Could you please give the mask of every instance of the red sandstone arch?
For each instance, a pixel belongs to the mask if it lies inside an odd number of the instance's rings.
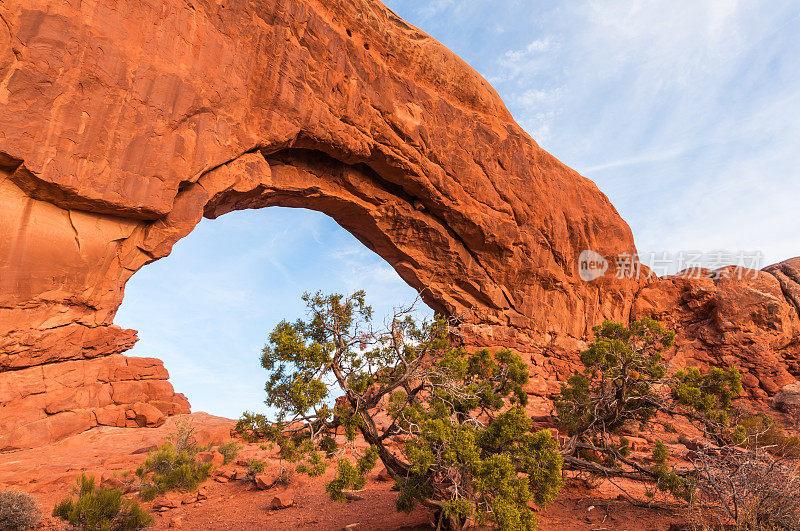
[[[591,324],[602,317],[626,317],[634,283],[608,280],[590,286],[578,280],[575,259],[584,247],[610,255],[634,250],[630,231],[598,188],[539,148],[513,120],[492,87],[454,54],[374,0],[265,0],[261,1],[91,0],[79,4],[44,0],[13,0],[0,6],[0,170],[0,272],[0,397],[6,406],[0,413],[0,449],[52,439],[97,423],[133,424],[147,422],[145,402],[169,413],[187,406],[174,396],[158,360],[148,361],[146,370],[120,355],[135,342],[135,332],[112,325],[126,280],[147,262],[160,258],[205,215],[211,218],[229,210],[281,204],[322,210],[388,261],[415,288],[426,288],[426,302],[442,312],[472,310],[472,342],[479,344],[568,344],[583,337]]]
[[[136,341],[135,333],[112,324],[127,279],[148,262],[161,258],[205,216],[214,217],[231,210],[275,205],[298,206],[324,211],[386,259],[411,286],[426,289],[426,302],[441,312],[471,311],[467,340],[476,345],[504,345],[558,357],[581,344],[593,324],[604,318],[627,320],[642,280],[616,279],[613,271],[590,284],[579,279],[576,260],[583,248],[609,256],[636,252],[630,230],[598,188],[544,151],[517,125],[488,83],[445,47],[397,17],[376,0],[84,0],[8,0],[0,5],[0,380],[0,450],[39,444],[100,424],[146,425],[189,405],[173,391],[161,362],[121,356]],[[554,379],[567,369],[538,353],[533,373]]]

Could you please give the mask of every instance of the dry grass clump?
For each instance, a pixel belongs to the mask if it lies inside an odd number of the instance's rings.
[[[12,531],[19,531],[31,528],[37,523],[40,517],[40,513],[35,501],[29,494],[20,491],[11,490],[7,491],[0,491],[0,529]]]

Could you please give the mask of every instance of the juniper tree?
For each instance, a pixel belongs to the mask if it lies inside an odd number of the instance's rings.
[[[673,345],[674,333],[666,330],[653,320],[645,318],[626,325],[607,321],[593,328],[595,339],[579,357],[585,369],[576,373],[563,385],[556,406],[559,428],[570,436],[561,451],[569,468],[578,469],[609,478],[622,476],[633,479],[654,481],[658,487],[688,501],[692,497],[694,471],[690,469],[676,469],[668,466],[668,449],[661,440],[653,443],[651,464],[631,458],[628,442],[624,435],[625,430],[644,430],[653,423],[672,417],[680,417],[695,425],[709,440],[718,445],[735,444],[742,441],[743,431],[731,417],[732,400],[741,393],[741,373],[735,368],[724,369],[716,368],[706,372],[691,367],[669,375],[663,357],[663,352]]]
[[[237,427],[244,436],[271,438],[304,469],[318,471],[324,456],[338,455],[334,435],[341,430],[350,441],[360,435],[370,447],[353,461],[340,456],[336,477],[326,486],[333,500],[344,500],[343,491],[363,487],[366,473],[380,460],[397,483],[399,510],[411,511],[418,503],[437,511],[439,524],[459,528],[469,521],[498,525],[501,529],[535,529],[536,519],[530,504],[545,506],[560,490],[562,458],[549,430],[534,431],[524,411],[527,396],[522,388],[529,376],[522,358],[506,349],[491,352],[485,349],[470,352],[449,343],[450,324],[438,315],[433,321],[419,323],[412,317],[413,307],[397,310],[380,330],[372,326],[372,309],[366,304],[363,290],[348,296],[315,294],[302,296],[308,308],[308,318],[278,324],[269,336],[269,343],[263,350],[261,364],[271,373],[266,384],[267,404],[279,412],[274,423],[259,415],[245,414]]]

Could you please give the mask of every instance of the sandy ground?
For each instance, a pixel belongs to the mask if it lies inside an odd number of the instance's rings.
[[[374,472],[362,494],[363,500],[333,503],[324,490],[324,484],[334,473],[334,467],[330,467],[325,476],[313,479],[297,474],[289,487],[282,488],[294,497],[294,505],[286,509],[270,510],[270,503],[280,488],[261,491],[251,481],[235,480],[223,483],[213,479],[206,481],[207,499],[161,511],[154,511],[155,529],[167,529],[171,526],[194,530],[239,529],[277,530],[306,528],[328,530],[354,529],[367,530],[431,529],[432,514],[421,508],[408,515],[395,511],[396,492],[391,491],[391,482],[380,482]],[[174,431],[177,418],[171,418],[162,427],[152,429],[97,428],[42,448],[0,454],[0,489],[14,488],[28,492],[36,497],[44,514],[49,515],[54,504],[69,493],[77,475],[85,471],[100,477],[132,470],[145,459],[147,451],[160,444]],[[683,521],[679,512],[639,508],[617,498],[618,492],[606,485],[591,490],[575,481],[568,481],[559,498],[538,515],[542,530],[575,530],[666,531]],[[227,441],[233,421],[201,413],[186,416],[195,427],[199,444]],[[258,456],[261,451],[255,444],[243,447],[240,457]],[[59,521],[46,516],[42,527],[46,529],[65,529]],[[153,504],[144,504],[150,510]]]

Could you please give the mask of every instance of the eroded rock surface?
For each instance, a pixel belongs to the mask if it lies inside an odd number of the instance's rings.
[[[694,272],[653,280],[638,293],[631,314],[632,318],[650,316],[677,331],[676,348],[670,362],[677,368],[688,364],[704,366],[735,366],[743,371],[743,385],[753,398],[763,398],[774,395],[782,387],[794,381],[800,372],[800,322],[797,303],[800,299],[800,257],[765,268],[761,271],[731,267],[710,271]]]
[[[327,213],[385,259],[438,311],[465,315],[465,337],[474,344],[569,344],[584,337],[592,324],[600,318],[626,318],[637,283],[607,277],[590,286],[577,278],[576,255],[587,247],[609,256],[634,250],[630,230],[596,186],[545,152],[514,122],[496,92],[465,63],[440,44],[377,3],[369,0],[225,2],[150,0],[69,2],[44,0],[11,0],[0,5],[0,168],[0,333],[0,382],[19,378],[22,372],[81,360],[99,367],[134,344],[135,334],[112,325],[127,279],[145,264],[162,257],[205,216],[215,217],[231,210],[278,205],[311,208]],[[32,401],[5,409],[1,422],[28,424],[47,421],[50,414]],[[163,401],[170,391],[164,387],[143,402]],[[105,398],[87,404],[87,412],[107,407]]]
[[[0,389],[12,389],[13,399],[0,408],[0,425],[13,429],[0,448],[32,445],[103,423],[149,425],[158,423],[158,411],[186,411],[189,405],[166,383],[166,371],[103,380],[92,374],[114,373],[119,362],[138,368],[141,362],[119,356],[136,342],[135,332],[112,324],[127,280],[144,265],[168,255],[174,243],[190,232],[203,216],[213,218],[233,210],[278,205],[316,209],[329,215],[382,257],[439,312],[463,315],[462,338],[471,345],[515,347],[531,354],[535,394],[554,392],[554,380],[567,375],[592,326],[603,319],[628,320],[645,281],[615,276],[615,256],[636,253],[630,230],[598,187],[545,152],[515,123],[492,87],[457,56],[374,0],[273,0],[224,2],[164,0],[8,0],[0,5],[0,372]],[[82,364],[86,377],[75,389],[132,381],[138,391],[119,401],[102,386],[51,411],[44,396],[52,393],[49,375],[21,392],[18,383],[32,375],[71,373],[70,364]],[[670,306],[666,314],[681,319],[683,287],[670,280],[647,284],[646,292]],[[587,248],[611,259],[606,275],[589,283],[579,279],[578,255]],[[776,311],[789,323],[783,302]],[[784,373],[771,378],[777,386]]]

